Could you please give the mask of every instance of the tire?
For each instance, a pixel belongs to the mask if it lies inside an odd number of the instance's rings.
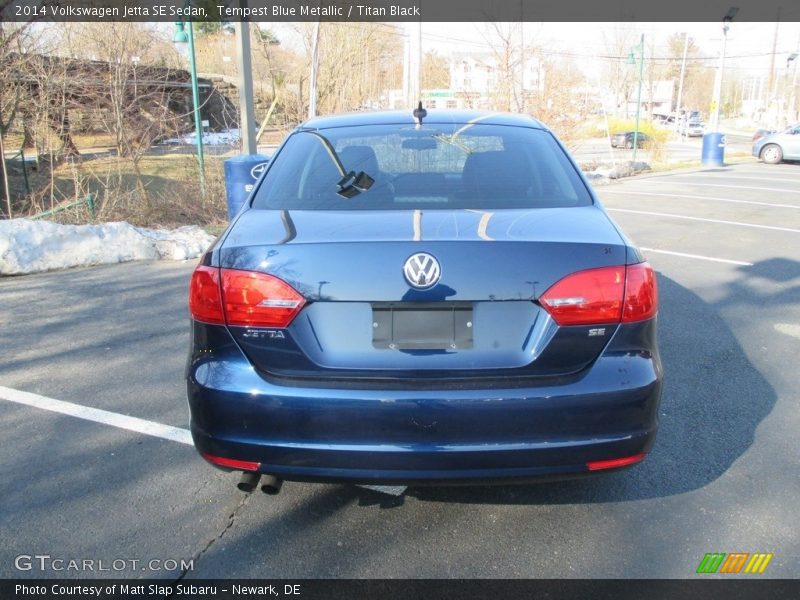
[[[781,162],[783,158],[782,150],[779,145],[773,144],[768,144],[762,149],[760,157],[763,161],[768,164],[777,164]]]
[[[630,141],[626,143],[626,148],[629,149],[633,149],[633,143],[634,142]]]

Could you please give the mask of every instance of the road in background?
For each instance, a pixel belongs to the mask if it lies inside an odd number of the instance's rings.
[[[581,164],[593,161],[608,163],[615,161],[622,161],[631,160],[633,151],[625,148],[611,148],[607,138],[594,138],[586,140],[577,140],[571,146],[571,153]],[[700,161],[702,149],[702,137],[678,138],[670,140],[665,144],[659,161],[676,163],[674,162]],[[727,157],[740,156],[750,156],[752,148],[752,139],[747,136],[727,133],[725,153]],[[650,151],[645,148],[639,148],[637,152],[637,159],[645,162],[653,160]]]
[[[800,554],[795,511],[800,490],[800,466],[797,357],[800,340],[800,171],[795,165],[750,164],[637,178],[598,189],[606,208],[645,252],[658,273],[661,298],[659,330],[665,375],[660,432],[651,456],[634,469],[593,479],[521,486],[410,489],[398,498],[352,486],[286,483],[280,496],[245,495],[234,488],[239,477],[209,468],[189,445],[0,399],[2,530],[0,577],[151,576],[177,578],[180,570],[142,571],[140,565],[109,573],[19,571],[13,567],[16,555],[39,553],[62,558],[195,560],[186,577],[691,577],[706,552],[774,552],[766,577],[797,577]],[[187,285],[193,262],[113,265],[0,280],[0,385],[184,429],[189,417],[182,378],[188,343]]]

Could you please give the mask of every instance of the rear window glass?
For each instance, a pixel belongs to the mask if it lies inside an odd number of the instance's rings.
[[[416,127],[412,124],[358,126],[294,132],[273,161],[253,202],[253,208],[289,210],[462,209],[542,208],[591,205],[591,198],[572,164],[548,131],[519,127],[476,124],[434,124]]]

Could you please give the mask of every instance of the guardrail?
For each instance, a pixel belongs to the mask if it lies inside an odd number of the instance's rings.
[[[95,203],[95,199],[93,194],[89,194],[88,196],[69,203],[60,205],[52,209],[38,213],[35,215],[28,218],[33,219],[37,219],[52,215],[82,204],[86,204],[88,210],[93,220],[96,216]]]

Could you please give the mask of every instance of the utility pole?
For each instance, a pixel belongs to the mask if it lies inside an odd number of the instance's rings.
[[[787,119],[792,123],[797,122],[800,115],[797,110],[796,101],[797,103],[797,84],[798,62],[800,62],[800,34],[798,37],[796,51],[787,58],[787,71],[791,62],[794,68],[793,72],[791,88],[789,92],[789,103],[787,107]]]
[[[317,110],[317,79],[319,63],[319,49],[320,27],[320,21],[315,22],[312,45],[311,70],[309,86],[309,118],[316,116]]]
[[[780,123],[781,128],[794,122],[796,117],[794,111],[795,95],[795,91],[797,76],[797,65],[798,53],[794,52],[789,55],[786,62],[786,71],[784,77],[784,89],[781,101],[781,107],[785,106],[783,123]],[[794,75],[792,80],[791,89],[788,85],[788,79],[789,71],[794,63]]]
[[[416,106],[421,99],[421,95],[422,89],[421,82],[422,36],[422,23],[418,21],[416,31],[409,27],[408,31],[410,43],[409,54],[409,77],[408,94],[406,100],[408,108]]]
[[[680,112],[682,107],[682,96],[684,84],[685,71],[688,49],[689,37],[687,32],[683,35],[685,35],[683,55],[680,74],[679,87],[675,115],[674,126],[677,130],[679,127]]]
[[[643,74],[644,52],[644,34],[641,34],[641,40],[639,45],[633,49],[631,51],[629,55],[629,63],[635,65],[635,54],[633,50],[638,49],[640,53],[638,90],[635,122],[636,124],[633,139],[633,151],[632,162],[635,164],[639,140],[640,113],[641,111],[641,98]]]
[[[237,41],[237,64],[239,72],[240,132],[243,154],[253,155],[257,153],[257,141],[255,137],[255,119],[252,72],[249,24],[245,19],[234,24]]]
[[[526,101],[525,74],[525,58],[524,13],[524,4],[523,0],[520,0],[520,100],[518,104],[518,112],[524,113]]]
[[[777,91],[775,88],[776,83],[775,70],[775,61],[778,39],[780,16],[781,9],[779,5],[777,12],[773,41],[769,71],[769,77],[767,91],[767,106],[768,112],[770,103],[774,99],[777,103]],[[777,125],[777,109],[772,118],[773,122],[773,125]]]
[[[422,77],[423,67],[422,40],[422,21],[420,20],[418,24],[417,61],[417,100],[421,99],[422,95]]]
[[[731,24],[740,8],[731,6],[722,20],[722,45],[717,73],[715,78],[714,93],[710,108],[711,116],[710,127],[711,131],[704,134],[701,155],[701,161],[703,165],[713,165],[720,166],[724,165],[724,155],[725,137],[720,131],[720,115],[722,99],[722,87],[727,45],[727,37]]]
[[[410,34],[408,30],[403,39],[403,66],[402,95],[404,104],[403,108],[407,108],[411,105],[409,104],[410,96],[410,61],[411,49]]]
[[[712,104],[711,126],[712,132],[719,133],[719,122],[721,105],[722,85],[726,54],[727,37],[731,22],[738,12],[738,7],[731,7],[723,19],[722,33],[723,33],[721,53],[717,73],[715,79],[714,92]]]

